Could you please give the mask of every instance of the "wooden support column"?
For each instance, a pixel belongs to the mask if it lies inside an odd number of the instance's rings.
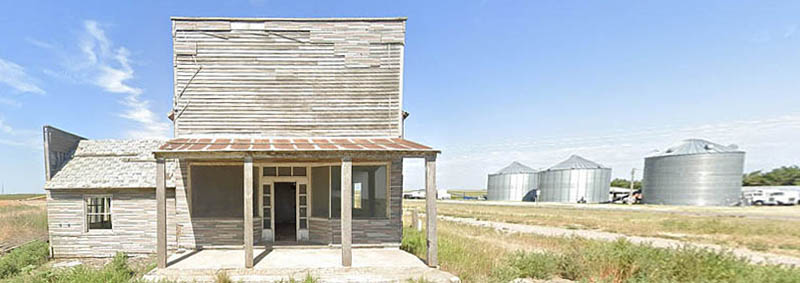
[[[243,222],[244,220],[244,240],[245,262],[245,268],[252,268],[254,264],[253,247],[254,238],[253,233],[253,161],[252,157],[248,156],[244,160],[244,215]]]
[[[425,157],[426,171],[426,194],[427,240],[427,262],[428,266],[434,267],[438,266],[438,261],[437,257],[438,251],[437,228],[436,227],[437,221],[436,202],[437,198],[436,177],[435,155]]]
[[[352,263],[352,255],[351,251],[352,239],[352,161],[350,157],[342,159],[341,174],[341,235],[342,257],[342,266],[349,267]]]
[[[157,253],[157,266],[160,270],[166,268],[167,260],[167,245],[166,241],[167,237],[166,216],[166,175],[165,158],[156,158],[156,205],[157,227],[156,231],[157,235],[157,245],[156,249]]]

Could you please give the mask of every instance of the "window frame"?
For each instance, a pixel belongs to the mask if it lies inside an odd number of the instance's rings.
[[[386,202],[387,202],[385,214],[383,217],[373,217],[363,218],[354,216],[352,219],[369,220],[388,220],[392,219],[391,210],[391,183],[392,161],[388,160],[389,161],[359,161],[361,162],[353,161],[352,163],[352,167],[361,166],[384,166],[386,170]],[[341,216],[334,218],[332,209],[333,205],[332,201],[333,199],[333,190],[332,192],[333,185],[331,182],[333,174],[333,168],[337,166],[341,166],[341,163],[334,163],[329,166],[330,170],[329,179],[329,212],[327,220],[340,220]],[[351,193],[354,193],[353,188],[351,183]]]
[[[82,199],[83,203],[82,207],[83,209],[83,232],[89,234],[94,234],[98,233],[102,234],[107,233],[113,233],[115,228],[113,215],[115,202],[113,198],[112,194],[85,194]],[[109,211],[106,213],[88,213],[88,201],[93,198],[108,198],[110,203],[109,207]],[[111,225],[111,229],[102,229],[96,228],[94,229],[90,228],[88,218],[88,217],[92,215],[108,215],[110,219]]]

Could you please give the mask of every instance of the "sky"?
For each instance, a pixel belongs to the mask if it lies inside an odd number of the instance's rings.
[[[745,171],[764,170],[800,163],[800,96],[800,1],[283,1],[132,1],[126,4],[107,1],[3,1],[0,5],[0,124],[0,182],[4,192],[42,192],[44,177],[41,126],[49,124],[91,139],[171,137],[171,124],[165,116],[171,104],[173,88],[171,26],[169,16],[279,17],[408,17],[404,69],[404,109],[412,114],[406,121],[406,138],[443,150],[436,163],[439,189],[485,189],[487,176],[515,160],[534,168],[548,168],[574,153],[612,168],[612,177],[629,178],[632,167],[640,179],[644,156],[687,138],[704,138],[722,144],[736,144],[746,152]],[[424,172],[422,160],[406,160],[404,171],[406,189],[422,189]]]

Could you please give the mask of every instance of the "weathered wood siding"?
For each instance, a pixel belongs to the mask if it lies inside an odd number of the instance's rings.
[[[223,20],[173,19],[174,67],[175,84],[174,109],[176,114],[175,133],[177,137],[207,134],[249,134],[267,136],[297,136],[400,137],[402,133],[401,93],[402,59],[405,31],[405,19],[365,20]]]
[[[75,190],[49,190],[47,202],[48,224],[51,244],[55,257],[109,257],[120,251],[131,254],[140,254],[155,253],[156,243],[156,209],[155,189]],[[93,230],[87,232],[84,226],[84,197],[91,195],[109,195],[113,199],[111,208],[113,225],[111,230]],[[170,189],[167,192],[167,240],[169,249],[175,249],[177,245],[175,213],[175,191]]]
[[[147,189],[85,189],[75,190],[63,189],[47,191],[48,226],[50,234],[50,240],[56,257],[109,257],[120,251],[132,254],[155,253],[156,243],[156,211],[155,188]],[[182,249],[193,249],[212,246],[235,246],[243,244],[243,219],[229,218],[193,218],[190,214],[190,207],[189,173],[187,164],[184,160],[175,171],[176,189],[167,189],[167,241],[169,250]],[[392,159],[390,178],[390,219],[353,219],[353,244],[400,243],[402,235],[402,159]],[[84,197],[90,195],[110,195],[112,199],[112,230],[86,232],[84,226]],[[311,218],[309,224],[310,240],[319,243],[340,243],[340,220]],[[259,242],[262,230],[260,218],[254,217],[254,239]]]

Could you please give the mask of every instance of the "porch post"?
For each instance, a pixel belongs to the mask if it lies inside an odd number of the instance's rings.
[[[341,174],[341,232],[342,260],[342,266],[349,267],[352,263],[352,255],[351,251],[352,239],[352,202],[351,198],[352,192],[352,162],[351,158],[347,157],[342,159]]]
[[[244,219],[243,217],[244,225],[244,240],[245,262],[245,268],[252,268],[254,264],[253,247],[253,203],[252,199],[253,195],[253,162],[252,157],[248,156],[244,158]]]
[[[436,155],[425,157],[426,169],[426,197],[427,237],[427,262],[428,266],[434,267],[438,265],[437,255],[438,251],[437,228],[436,229],[437,221],[436,202],[437,198],[436,177],[436,168],[435,163]]]
[[[165,158],[156,158],[156,207],[157,225],[156,229],[157,237],[157,267],[160,269],[166,268],[167,259],[166,224],[166,181],[165,177],[166,173],[165,162]]]

